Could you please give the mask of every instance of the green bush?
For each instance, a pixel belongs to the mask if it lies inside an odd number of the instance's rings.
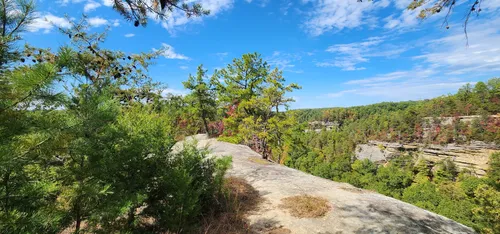
[[[183,150],[178,153],[171,155],[165,163],[163,167],[158,168],[156,172],[157,177],[151,182],[146,201],[147,207],[144,211],[145,216],[155,217],[157,226],[163,231],[181,232],[191,228],[194,230],[199,222],[201,215],[210,211],[218,206],[217,197],[221,194],[224,174],[230,165],[231,161],[230,157],[219,159],[209,158],[207,151],[199,150],[192,146],[186,145]]]
[[[239,144],[244,141],[243,140],[240,136],[234,135],[236,136],[221,136],[218,138],[216,138],[220,141],[236,144]]]

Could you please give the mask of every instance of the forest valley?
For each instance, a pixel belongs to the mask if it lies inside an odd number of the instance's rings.
[[[359,107],[304,110],[287,110],[293,99],[288,94],[301,87],[296,84],[288,84],[279,69],[273,69],[256,53],[245,54],[222,69],[213,71],[210,77],[202,65],[182,85],[191,92],[184,96],[162,94],[163,85],[152,81],[147,72],[149,64],[163,52],[129,54],[102,48],[108,32],[90,33],[86,19],[73,23],[71,29],[60,29],[68,38],[68,43],[55,50],[18,45],[22,30],[33,11],[32,6],[24,6],[19,14],[3,15],[10,18],[3,26],[0,50],[0,233],[58,233],[68,229],[75,233],[200,232],[209,219],[224,211],[228,194],[224,187],[224,176],[231,163],[231,158],[214,159],[207,156],[208,152],[190,147],[174,154],[172,147],[176,141],[197,133],[206,133],[223,141],[248,145],[266,159],[328,179],[345,182],[408,202],[458,221],[484,233],[498,233],[500,229],[500,154],[491,154],[487,176],[479,178],[466,170],[459,171],[451,161],[445,160],[434,165],[410,154],[395,159],[384,165],[377,165],[367,160],[356,160],[353,153],[356,145],[373,139],[396,142],[415,142],[441,144],[454,142],[464,144],[473,140],[500,144],[500,119],[490,116],[500,113],[500,79],[496,78],[463,87],[455,94],[422,101],[377,104]],[[306,132],[308,122],[315,120],[335,122],[338,126],[330,131]],[[449,125],[441,125],[439,117],[453,117],[463,115],[481,115],[471,123],[456,121]],[[432,116],[433,130],[426,136],[423,129],[429,120]]]

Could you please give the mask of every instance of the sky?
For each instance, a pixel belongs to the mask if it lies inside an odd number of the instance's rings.
[[[93,31],[102,31],[109,25],[110,30],[105,47],[131,53],[154,50],[162,47],[166,48],[165,53],[150,67],[150,74],[153,79],[167,85],[167,91],[176,94],[187,94],[181,82],[187,79],[188,75],[196,73],[196,67],[201,64],[211,73],[226,66],[234,59],[246,53],[258,52],[271,66],[282,69],[287,82],[297,83],[303,88],[289,95],[297,101],[290,105],[292,109],[305,108],[356,106],[388,101],[420,100],[453,93],[462,85],[500,76],[500,0],[482,0],[480,15],[471,17],[468,26],[468,41],[464,33],[463,22],[468,0],[457,0],[457,5],[449,21],[449,29],[443,27],[444,11],[423,21],[416,18],[419,12],[405,9],[414,0],[380,0],[359,2],[352,0],[188,0],[200,4],[212,13],[208,16],[189,18],[175,10],[167,20],[161,21],[152,18],[146,27],[134,27],[133,22],[128,22],[112,9],[112,0],[36,0],[38,19],[33,22],[23,36],[26,42],[34,46],[56,48],[69,42],[57,29],[70,27],[69,19],[77,20],[86,14]]]

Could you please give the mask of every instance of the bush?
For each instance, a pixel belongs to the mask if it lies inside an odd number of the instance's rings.
[[[239,144],[244,141],[243,140],[240,136],[235,136],[237,135],[233,136],[222,136],[217,139],[220,141],[236,144]]]
[[[173,155],[166,161],[164,166],[157,171],[155,180],[150,183],[151,187],[146,200],[147,206],[143,213],[147,216],[152,217],[156,220],[156,225],[163,231],[171,231],[175,232],[188,231],[189,228],[197,228],[201,215],[218,206],[217,197],[222,193],[223,178],[226,171],[229,167],[231,162],[231,158],[227,157],[220,159],[209,158],[207,151],[197,149],[193,146],[188,145],[181,151]]]

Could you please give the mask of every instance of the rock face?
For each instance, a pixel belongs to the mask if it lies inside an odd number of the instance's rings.
[[[475,233],[472,229],[449,219],[401,201],[370,191],[359,189],[345,183],[340,183],[310,175],[278,164],[264,163],[258,160],[261,156],[246,146],[217,141],[201,135],[190,138],[184,141],[195,141],[199,148],[208,148],[214,157],[227,156],[232,156],[233,163],[228,175],[243,178],[258,191],[263,200],[254,211],[250,212],[247,217],[252,230],[258,233],[275,233],[271,230],[286,229],[295,234],[332,233]],[[297,195],[308,195],[321,197],[329,201],[331,208],[325,216],[318,218],[296,218],[281,208],[281,199]],[[174,148],[179,149],[184,143],[178,143]]]
[[[483,142],[472,142],[468,145],[462,145],[450,144],[442,146],[438,145],[410,144],[391,143],[387,142],[371,141],[367,144],[362,144],[358,145],[355,152],[358,159],[367,159],[377,163],[384,163],[395,157],[397,157],[403,154],[411,153],[415,157],[419,157],[434,162],[438,162],[447,158],[451,160],[460,168],[466,168],[473,171],[479,176],[484,176],[489,167],[488,163],[489,157],[492,153],[500,152],[499,146],[492,144],[487,144]]]

